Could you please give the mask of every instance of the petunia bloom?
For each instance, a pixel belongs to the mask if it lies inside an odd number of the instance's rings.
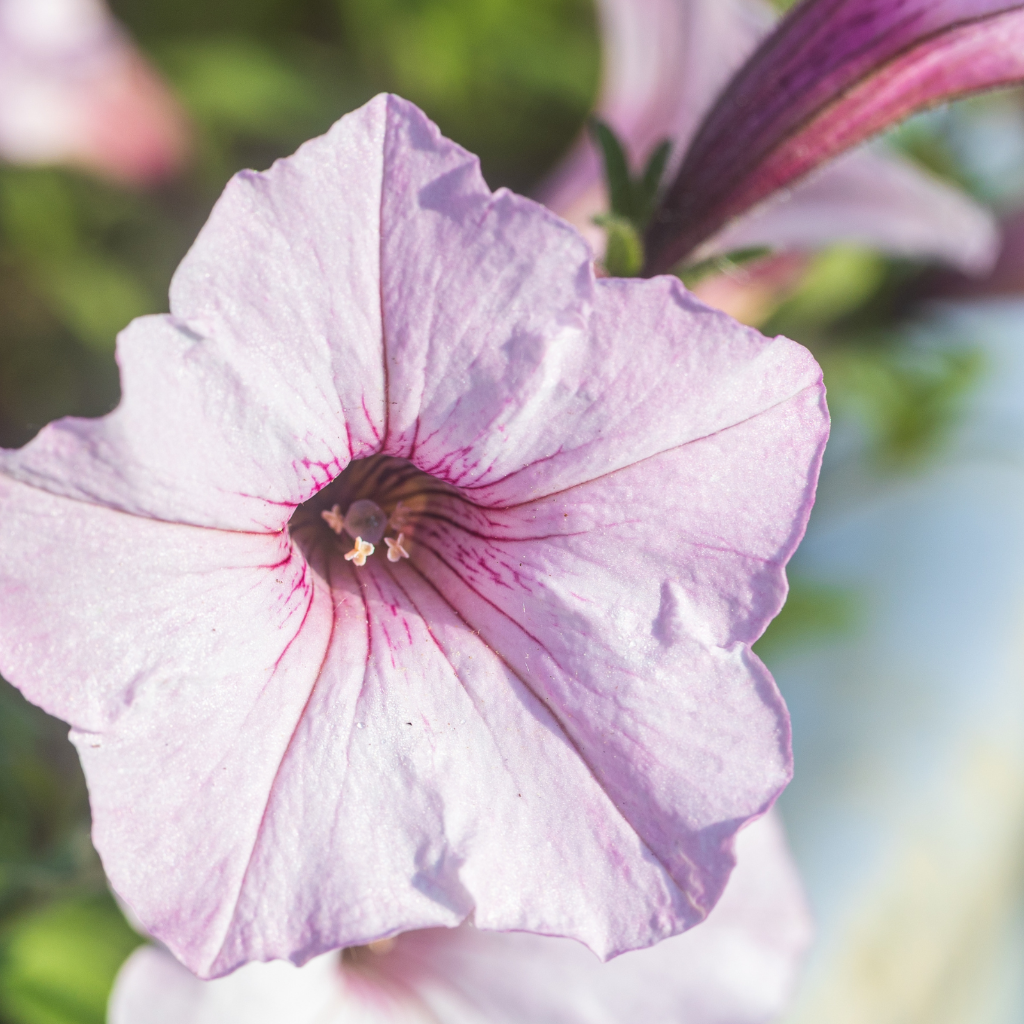
[[[771,804],[790,776],[789,718],[769,674],[749,648],[785,599],[784,566],[805,528],[828,424],[819,367],[800,345],[766,338],[695,301],[676,279],[595,280],[590,248],[570,226],[530,200],[485,187],[476,161],[403,100],[382,95],[267,172],[235,176],[171,283],[171,314],[137,319],[118,338],[123,402],[109,417],[53,423],[21,450],[0,452],[0,671],[32,700],[71,723],[91,791],[95,842],[113,884],[147,928],[200,975],[222,974],[251,959],[294,959],[472,917],[478,927],[576,937],[604,956],[648,945],[704,919],[733,868],[732,836]],[[381,538],[399,536],[410,557],[389,561]],[[376,548],[360,567],[343,556],[360,543]]]
[[[0,158],[17,163],[67,163],[80,165],[118,180],[145,183],[165,176],[179,167],[188,146],[183,114],[159,78],[130,43],[101,0],[0,0]]]
[[[738,215],[797,182],[814,169],[916,111],[977,91],[1024,81],[1024,3],[1003,0],[806,0],[795,7],[729,82],[702,123],[646,232],[647,273],[656,273],[677,264]]]
[[[778,822],[770,815],[747,828],[737,838],[738,863],[720,902],[700,927],[650,949],[629,953],[605,965],[576,942],[521,933],[484,933],[469,926],[409,933],[373,946],[325,954],[299,969],[285,963],[247,965],[229,977],[207,982],[196,979],[166,952],[148,945],[136,951],[122,967],[110,1001],[108,1024],[338,1024],[405,1021],[453,1024],[634,1024],[638,1021],[684,1021],[688,1024],[764,1024],[785,1010],[811,931],[805,900]]]
[[[837,241],[858,242],[899,255],[933,257],[973,274],[987,269],[994,261],[999,237],[991,214],[964,194],[894,154],[862,149],[821,168],[816,175],[762,201],[730,208],[729,218],[690,255],[695,260],[757,245],[805,252]],[[674,144],[668,178],[678,170],[703,119],[721,92],[771,29],[776,19],[770,5],[759,0],[599,0],[604,48],[604,80],[597,113],[613,127],[638,166],[664,137]],[[601,232],[591,225],[592,217],[608,208],[599,160],[590,138],[584,138],[543,189],[540,198],[580,227],[596,246],[601,244]]]

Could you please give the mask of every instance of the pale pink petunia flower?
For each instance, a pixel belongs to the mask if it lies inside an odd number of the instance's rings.
[[[569,225],[530,200],[485,187],[476,159],[443,137],[413,105],[382,95],[267,172],[235,176],[171,283],[171,314],[137,319],[118,338],[123,402],[105,419],[57,421],[19,451],[0,451],[0,671],[32,700],[71,723],[91,791],[95,842],[113,884],[149,930],[198,973],[215,976],[253,959],[306,959],[327,950],[473,918],[477,927],[576,937],[604,956],[647,945],[703,920],[731,872],[735,831],[768,808],[791,775],[788,715],[769,674],[749,648],[785,599],[785,564],[805,529],[828,425],[820,371],[807,350],[784,338],[770,340],[696,301],[675,278],[595,280],[591,250]],[[400,534],[409,557],[389,562],[381,537]],[[376,548],[360,567],[344,558],[356,538]],[[343,517],[340,535],[321,513]]]
[[[201,982],[164,951],[148,945],[136,951],[123,966],[111,997],[107,1024],[414,1024],[766,1024],[785,1010],[812,930],[804,898],[778,822],[770,815],[741,832],[737,841],[738,864],[719,903],[699,928],[605,964],[576,942],[521,933],[487,933],[468,926],[408,933],[372,946],[325,954],[299,969],[287,963],[251,964],[220,980]]]
[[[694,261],[748,247],[767,246],[780,250],[808,251],[839,241],[863,244],[898,255],[936,258],[973,274],[990,269],[998,250],[998,232],[991,214],[962,193],[893,153],[863,149],[843,156],[787,190],[776,193],[705,241],[690,257]],[[597,111],[618,133],[637,167],[664,137],[674,145],[665,182],[674,177],[703,118],[730,79],[772,27],[777,16],[763,0],[598,0],[604,51],[604,79]],[[598,249],[604,245],[603,232],[591,223],[593,216],[606,210],[608,202],[599,158],[591,141],[585,137],[541,190],[542,201],[577,225]]]
[[[126,37],[101,0],[0,0],[0,160],[31,164],[64,163],[78,165],[118,180],[143,184],[165,177],[180,167],[187,150],[187,133],[183,114],[160,79]]]

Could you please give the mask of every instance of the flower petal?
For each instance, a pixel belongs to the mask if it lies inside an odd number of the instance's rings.
[[[372,560],[358,573],[331,565],[332,586],[357,596],[364,608],[340,609],[324,670],[277,775],[240,897],[235,928],[209,973],[222,973],[246,959],[282,956],[294,949],[319,950],[437,923],[454,926],[472,913],[480,926],[573,934],[605,953],[647,944],[652,934],[665,935],[696,918],[684,895],[609,799],[545,705],[504,661],[470,630],[433,585],[414,569]],[[274,926],[253,934],[245,923],[256,915]],[[365,671],[354,650],[356,633],[362,633]],[[565,880],[587,877],[586,889]]]
[[[55,492],[156,518],[226,529],[276,531],[285,525],[294,507],[339,474],[349,460],[376,449],[385,418],[379,291],[380,176],[384,101],[371,103],[264,174],[245,172],[233,178],[173,279],[170,317],[141,318],[120,334],[118,350],[124,398],[113,414],[98,420],[65,419],[50,425],[19,452],[0,452],[0,471]]]
[[[798,536],[766,525],[801,522],[806,504],[806,448],[798,439],[786,454],[777,450],[777,436],[812,437],[821,428],[820,393],[810,387],[797,398],[734,427],[587,484],[509,510],[461,508],[457,502],[417,535],[417,567],[545,705],[616,807],[693,902],[683,919],[691,923],[712,908],[732,868],[731,837],[738,823],[767,807],[790,778],[789,734],[785,711],[769,675],[747,648],[779,608],[785,591],[784,563]],[[713,479],[720,474],[731,481],[733,507],[722,509]],[[666,522],[687,523],[683,533],[659,529]],[[477,923],[493,926],[479,909]]]
[[[229,976],[209,983],[199,980],[165,951],[145,945],[134,952],[120,969],[109,1004],[107,1024],[304,1024],[338,1024],[354,1020],[352,1013],[366,1010],[358,998],[346,997],[337,953],[315,959],[300,970],[285,962],[248,965]],[[404,1017],[385,1012],[375,1019],[392,1024],[430,1023],[419,1016]],[[381,1008],[391,1010],[382,991],[377,1001]],[[376,1018],[359,1016],[360,1024],[369,1024]]]
[[[669,268],[734,217],[817,166],[917,110],[974,91],[1020,80],[1024,75],[1024,6],[1004,0],[914,0],[894,5],[885,0],[811,0],[798,6],[739,72],[706,119],[647,233],[648,268],[653,274]]]
[[[215,956],[231,919],[273,781],[324,658],[331,630],[330,597],[286,537],[222,532],[153,521],[64,498],[0,477],[0,575],[3,579],[0,643],[2,671],[47,711],[70,721],[90,787],[95,841],[112,882],[146,924],[192,962],[203,963]]]
[[[475,166],[412,116],[399,124],[417,158],[400,168],[410,187],[385,191],[382,274],[391,402],[386,450],[455,485],[489,513],[479,538],[437,531],[436,557],[414,559],[462,616],[551,708],[567,736],[633,827],[694,903],[680,924],[698,919],[714,904],[731,867],[730,838],[741,821],[764,810],[788,779],[788,736],[783,707],[766,672],[746,650],[781,604],[785,586],[782,568],[803,530],[826,427],[819,370],[805,351],[781,338],[772,343],[696,302],[672,279],[649,282],[593,281],[578,239],[526,201],[499,191],[491,200]],[[488,534],[509,529],[501,510],[513,505],[515,521],[533,524],[514,555]],[[546,540],[577,532],[585,538],[565,562],[547,554]],[[683,719],[703,754],[689,759],[673,737]],[[658,641],[679,616],[691,644]],[[696,544],[688,548],[667,524],[695,523]],[[548,266],[548,259],[581,269],[573,278]],[[680,477],[679,491],[665,489],[665,473]],[[594,945],[606,953],[629,947],[624,936],[618,945]],[[702,504],[708,530],[698,526],[694,508]],[[539,511],[535,499],[547,495],[553,503]],[[594,480],[584,496],[571,489]],[[693,692],[677,684],[693,678]]]
[[[638,1020],[684,1020],[691,1024],[763,1024],[785,1009],[811,930],[801,888],[778,823],[771,815],[745,829],[738,838],[738,866],[719,905],[701,927],[647,950],[631,953],[604,965],[576,942],[526,934],[485,932],[469,926],[448,930],[435,929],[403,934],[389,952],[364,954],[364,965],[353,970],[330,953],[299,969],[281,963],[248,965],[229,977],[210,982],[198,981],[164,952],[148,946],[134,953],[123,966],[111,997],[110,1024],[274,1024],[285,1018],[294,1024],[328,1024],[349,1020],[430,1021],[451,1024],[555,1024],[630,1024]]]
[[[486,1020],[502,1024],[551,1021],[560,1024],[631,1024],[636,1021],[685,1021],[689,1024],[765,1024],[787,1008],[802,956],[811,939],[811,926],[801,887],[778,821],[771,816],[751,825],[737,836],[738,866],[718,906],[701,926],[648,949],[625,954],[604,965],[575,943],[524,934],[483,933],[465,927],[448,932],[426,931],[402,936],[386,967],[389,976],[418,980],[414,986],[440,1019],[445,1019],[447,988],[456,992]]]
[[[814,250],[839,241],[858,243],[903,257],[934,257],[969,274],[981,274],[991,269],[999,249],[999,232],[992,214],[963,193],[892,154],[860,150],[823,167],[819,173],[769,198],[762,206],[741,217],[696,250],[695,261],[750,247],[767,246],[781,250]]]
[[[384,173],[402,187],[386,188],[382,216],[382,296],[390,402],[385,452],[412,460],[419,468],[467,491],[475,502],[491,506],[518,503],[575,485],[740,422],[810,387],[820,388],[820,370],[805,349],[783,338],[772,341],[699,303],[672,277],[653,282],[594,279],[588,250],[577,233],[535,203],[502,190],[490,195],[475,159],[447,141],[414,107],[394,99],[393,158]]]

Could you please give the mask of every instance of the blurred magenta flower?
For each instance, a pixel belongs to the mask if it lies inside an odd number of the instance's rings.
[[[0,0],[0,158],[17,163],[70,163],[118,180],[143,184],[163,177],[180,167],[188,146],[183,114],[159,78],[125,36],[101,0]]]
[[[338,1024],[403,1021],[454,1024],[633,1024],[638,1021],[684,1021],[688,1024],[766,1024],[786,1008],[811,930],[802,891],[777,821],[770,815],[741,832],[737,843],[738,863],[720,902],[700,927],[646,950],[629,953],[605,965],[574,941],[517,933],[485,933],[468,926],[408,933],[373,946],[326,954],[297,969],[288,963],[252,964],[210,983],[196,979],[165,952],[149,946],[137,950],[123,966],[110,1001],[109,1024]]]
[[[0,451],[0,671],[32,700],[71,723],[90,786],[95,840],[113,884],[149,930],[201,975],[222,974],[251,959],[294,958],[473,917],[477,927],[576,937],[604,956],[650,944],[704,919],[728,880],[735,831],[768,808],[791,774],[788,717],[770,676],[749,648],[785,599],[785,564],[805,529],[828,423],[819,368],[805,349],[781,337],[771,341],[697,302],[676,279],[595,281],[589,247],[571,227],[532,201],[485,187],[475,158],[447,140],[410,103],[382,95],[264,174],[244,171],[233,179],[171,284],[171,314],[137,319],[118,338],[123,401],[108,418],[55,422],[21,450]]]
[[[748,247],[769,246],[775,249],[808,250],[838,241],[858,242],[898,254],[936,257],[973,274],[987,269],[995,258],[998,236],[991,215],[967,196],[893,154],[861,150],[821,169],[815,176],[784,189],[729,208],[728,214],[690,246],[694,261]],[[613,127],[638,166],[664,137],[673,141],[669,178],[685,159],[688,168],[698,160],[689,153],[700,123],[733,75],[769,33],[776,18],[770,6],[760,0],[599,0],[605,51],[604,83],[597,113]],[[592,217],[608,208],[599,160],[590,138],[584,138],[542,191],[542,200],[579,226],[597,248],[603,243],[603,233],[589,225]],[[707,192],[693,192],[695,208],[703,208]],[[761,83],[762,95],[771,93],[775,85]],[[711,175],[698,186],[709,189]]]
[[[729,82],[691,141],[680,169],[652,221],[647,236],[648,273],[664,271],[695,250],[738,216],[821,165],[915,111],[980,90],[1024,79],[1024,4],[995,0],[805,0],[794,8]]]

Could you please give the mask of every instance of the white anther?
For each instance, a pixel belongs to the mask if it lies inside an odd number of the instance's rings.
[[[344,517],[341,513],[340,505],[336,504],[331,509],[322,511],[321,515],[323,519],[334,532],[339,535],[343,532],[344,526]]]
[[[345,560],[353,561],[355,565],[360,567],[365,565],[367,558],[374,553],[374,545],[364,541],[360,537],[356,537],[353,549],[344,555]]]
[[[410,558],[410,555],[404,546],[404,534],[400,533],[396,539],[385,537],[385,542],[388,546],[387,557],[389,561],[395,563],[399,561],[403,558]]]

